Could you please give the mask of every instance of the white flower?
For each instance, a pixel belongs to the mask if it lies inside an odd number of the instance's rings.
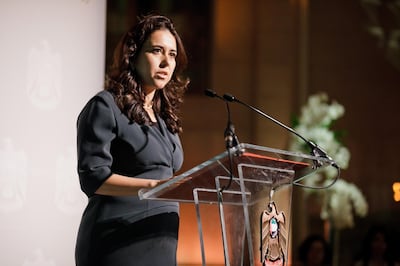
[[[328,117],[332,120],[336,120],[344,115],[345,110],[343,106],[336,102],[333,102],[331,106],[329,106],[328,111]]]
[[[315,143],[334,159],[334,160],[341,169],[345,169],[348,167],[350,158],[350,151],[337,140],[335,136],[335,132],[329,129],[333,122],[344,115],[345,111],[344,107],[337,102],[328,103],[328,97],[326,93],[319,93],[309,97],[306,105],[302,107],[298,125],[294,128],[299,134]],[[312,191],[320,194],[322,201],[322,206],[320,215],[322,219],[332,221],[332,225],[338,229],[354,226],[354,214],[364,218],[368,211],[368,205],[361,191],[353,184],[349,183],[342,179],[338,179],[335,184],[327,189]],[[303,180],[304,184],[311,187],[321,185],[321,181],[324,185],[332,184],[333,178],[337,177],[337,170],[333,167],[324,167],[314,174],[307,177]],[[310,148],[305,144],[303,140],[294,136],[289,145],[290,150],[310,153]]]
[[[325,191],[323,198],[323,208],[321,212],[321,218],[325,220],[330,220],[336,229],[341,229],[355,226],[354,225],[353,213],[361,217],[365,217],[367,213],[368,209],[367,203],[363,195],[359,189],[353,184],[349,183],[342,179],[340,179],[335,183],[336,184]]]
[[[308,100],[307,105],[303,106],[301,112],[301,116],[299,120],[300,124],[310,127],[311,126],[318,126],[316,125],[325,126],[330,125],[332,121],[336,120],[341,117],[344,113],[344,107],[338,103],[334,102],[330,105],[327,103],[328,97],[326,93],[321,93],[310,96]]]
[[[350,152],[346,147],[340,146],[336,151],[334,158],[333,158],[340,168],[345,169],[347,169],[349,164],[350,158]]]

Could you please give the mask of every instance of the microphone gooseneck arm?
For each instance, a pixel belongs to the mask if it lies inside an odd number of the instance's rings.
[[[254,111],[264,117],[270,120],[297,136],[305,142],[311,149],[311,154],[316,157],[320,157],[325,158],[331,161],[331,165],[336,168],[339,169],[338,165],[334,161],[331,157],[329,157],[327,153],[320,147],[318,145],[307,139],[291,128],[276,119],[256,108],[246,103],[241,101],[232,95],[230,94],[224,94],[223,97],[226,101],[231,102],[236,102]],[[316,168],[322,166],[322,162],[318,161],[314,163]]]
[[[245,106],[248,108],[249,108],[261,115],[265,117],[282,127],[291,132],[300,138],[307,143],[309,142],[309,141],[294,130],[281,122],[265,113],[258,109],[246,103],[239,100],[232,95],[230,94],[224,94],[223,97],[226,101],[231,102],[236,102]]]
[[[235,102],[240,104],[248,108],[262,116],[270,120],[298,137],[304,141],[311,149],[311,155],[317,158],[321,158],[328,159],[331,166],[333,166],[337,171],[337,175],[332,182],[326,185],[318,187],[314,186],[310,186],[299,183],[304,177],[297,180],[292,184],[305,188],[316,189],[326,189],[334,185],[339,178],[340,174],[340,168],[337,164],[323,149],[313,142],[307,139],[293,129],[281,122],[267,114],[257,108],[239,100],[231,94],[224,94],[221,98],[215,91],[207,89],[209,90],[205,90],[205,94],[210,97],[216,97],[226,102],[228,110],[228,117],[229,115],[228,124],[229,127],[230,113],[229,109],[228,102]],[[220,192],[229,187],[232,180],[232,160],[229,147],[227,148],[230,161],[230,169],[231,179],[228,186],[224,187]],[[313,168],[316,169],[322,166],[325,163],[320,160],[314,158],[313,163]]]
[[[318,158],[318,157],[328,159],[331,165],[337,170],[337,174],[333,181],[326,185],[318,187],[314,186],[309,186],[299,182],[305,177],[296,180],[293,184],[303,188],[316,189],[326,189],[334,185],[339,178],[341,172],[340,168],[337,164],[323,149],[313,142],[307,139],[291,128],[281,122],[258,109],[237,99],[233,95],[229,94],[224,94],[223,97],[226,101],[232,102],[236,102],[254,111],[264,117],[272,121],[295,135],[304,141],[311,149],[311,155]],[[313,168],[316,169],[322,166],[323,162],[317,159],[313,161]]]

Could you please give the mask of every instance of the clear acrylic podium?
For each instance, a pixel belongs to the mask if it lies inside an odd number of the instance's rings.
[[[150,190],[140,190],[139,195],[140,199],[162,200],[195,203],[196,210],[202,260],[202,265],[207,265],[207,260],[204,244],[202,218],[199,204],[214,204],[218,206],[225,264],[235,266],[252,265],[287,265],[288,254],[289,232],[291,217],[292,186],[316,171],[332,164],[331,160],[324,158],[243,143],[218,155]]]

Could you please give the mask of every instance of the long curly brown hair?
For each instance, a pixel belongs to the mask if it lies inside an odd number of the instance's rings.
[[[168,129],[173,133],[182,133],[182,128],[181,121],[178,115],[180,107],[183,101],[183,95],[187,88],[189,82],[188,78],[183,76],[183,72],[187,65],[187,56],[180,37],[175,29],[171,20],[165,16],[155,15],[149,15],[139,18],[139,22],[123,36],[115,49],[113,57],[113,62],[108,71],[105,88],[113,94],[116,103],[123,113],[133,122],[141,124],[151,124],[150,119],[143,107],[145,96],[144,90],[141,89],[141,84],[134,67],[135,63],[144,43],[154,31],[161,29],[168,29],[175,38],[177,43],[177,48],[176,67],[171,79],[165,87],[156,91],[153,100],[153,106],[154,112],[160,116],[166,123]]]

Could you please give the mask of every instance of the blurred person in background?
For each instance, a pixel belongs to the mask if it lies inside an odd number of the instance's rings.
[[[332,263],[332,254],[330,246],[326,240],[322,236],[318,235],[310,235],[302,242],[299,248],[298,253],[298,261],[296,265],[301,266],[330,266]]]
[[[392,248],[390,239],[385,227],[380,225],[374,225],[368,231],[362,244],[360,255],[357,258],[354,266],[400,266],[399,262],[395,260],[395,254]]]

